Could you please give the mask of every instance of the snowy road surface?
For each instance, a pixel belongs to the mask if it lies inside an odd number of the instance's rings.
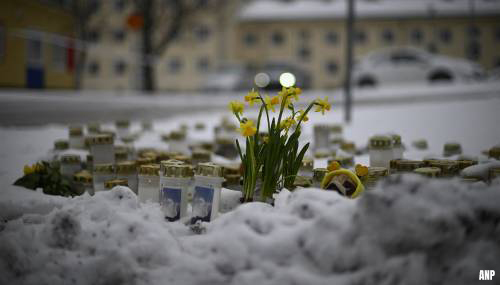
[[[245,92],[213,94],[214,93],[140,95],[133,93],[96,92],[48,91],[39,92],[31,91],[1,91],[0,96],[0,125],[41,125],[51,123],[84,123],[90,121],[110,121],[120,119],[146,119],[167,118],[184,113],[204,111],[208,112],[224,108],[230,100],[241,99]],[[500,97],[500,83],[482,83],[480,84],[426,85],[386,87],[378,89],[355,90],[354,99],[355,106],[386,104],[406,104],[424,102],[447,102],[459,100],[473,100]],[[326,96],[330,96],[340,107],[343,99],[341,90],[334,91],[309,91],[304,93],[303,97],[310,99]]]

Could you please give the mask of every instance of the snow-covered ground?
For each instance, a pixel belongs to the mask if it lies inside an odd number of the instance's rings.
[[[67,137],[67,126],[52,124],[38,127],[0,127],[0,267],[0,284],[340,284],[472,284],[477,280],[480,268],[500,271],[500,224],[500,185],[467,185],[455,180],[428,180],[411,176],[386,180],[375,190],[354,201],[341,198],[335,193],[305,188],[291,194],[284,190],[276,200],[275,207],[259,203],[245,204],[205,225],[206,233],[197,236],[181,223],[165,223],[158,205],[138,203],[135,195],[126,188],[120,188],[91,197],[86,195],[74,198],[54,197],[12,186],[12,182],[22,174],[22,166],[44,157],[51,148],[54,140]],[[372,134],[392,132],[400,133],[407,148],[406,157],[417,158],[431,155],[440,156],[444,142],[455,141],[461,143],[465,154],[478,157],[481,151],[500,143],[500,134],[498,130],[500,98],[493,90],[482,93],[477,90],[468,94],[468,101],[461,96],[456,100],[417,100],[413,103],[384,104],[411,97],[387,95],[372,98],[378,104],[359,104],[355,109],[353,123],[344,127],[344,138],[362,146]],[[213,111],[189,112],[169,118],[154,121],[155,132],[145,133],[135,146],[166,147],[158,136],[187,123],[191,140],[212,139],[212,128],[228,110]],[[341,106],[334,104],[331,112],[324,116],[314,113],[304,128],[303,141],[311,141],[313,123],[341,123],[343,116]],[[428,139],[429,149],[421,152],[412,148],[411,141],[421,138]],[[224,105],[229,97],[220,97],[206,105]],[[203,121],[207,127],[204,131],[195,131],[193,125]],[[358,156],[356,162],[367,164],[367,156]],[[306,101],[325,93],[304,95]],[[32,94],[25,94],[27,102],[32,102]],[[325,161],[317,161],[316,167],[324,167]],[[17,102],[11,95],[4,98]]]

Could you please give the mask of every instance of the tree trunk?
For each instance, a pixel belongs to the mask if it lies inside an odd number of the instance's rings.
[[[144,23],[142,34],[142,68],[143,78],[142,87],[143,91],[147,92],[151,92],[155,90],[154,78],[153,53],[152,36],[153,18],[153,0],[143,0],[143,12],[142,10]]]

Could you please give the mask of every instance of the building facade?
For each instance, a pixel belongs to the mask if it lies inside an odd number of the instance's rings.
[[[271,62],[282,62],[295,65],[310,75],[312,88],[319,89],[337,88],[343,81],[346,37],[345,30],[346,0],[262,0],[246,1],[227,1],[223,9],[203,9],[186,17],[180,36],[162,53],[151,59],[155,69],[155,82],[158,90],[192,91],[200,90],[206,76],[225,63],[234,63],[259,69]],[[388,47],[415,46],[436,53],[474,61],[489,69],[500,66],[500,0],[421,0],[417,1],[399,0],[357,0],[356,4],[355,45],[355,57],[359,58],[369,52]],[[88,52],[83,87],[93,89],[137,89],[141,86],[140,33],[126,28],[126,18],[133,10],[133,1],[129,0],[100,1],[99,11],[92,18],[91,25],[95,26]]]
[[[74,88],[74,82],[75,52],[74,45],[74,20],[69,10],[55,1],[45,1],[45,2],[29,0],[2,0],[0,4],[0,87],[19,88]]]

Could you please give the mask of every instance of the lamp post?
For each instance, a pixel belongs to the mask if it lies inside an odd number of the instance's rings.
[[[348,123],[351,121],[352,117],[351,113],[352,111],[352,90],[351,86],[352,76],[353,59],[354,37],[353,39],[354,27],[355,15],[354,11],[355,7],[355,0],[346,0],[348,5],[347,6],[346,36],[347,41],[346,44],[346,69],[344,85],[344,102],[345,122]]]

